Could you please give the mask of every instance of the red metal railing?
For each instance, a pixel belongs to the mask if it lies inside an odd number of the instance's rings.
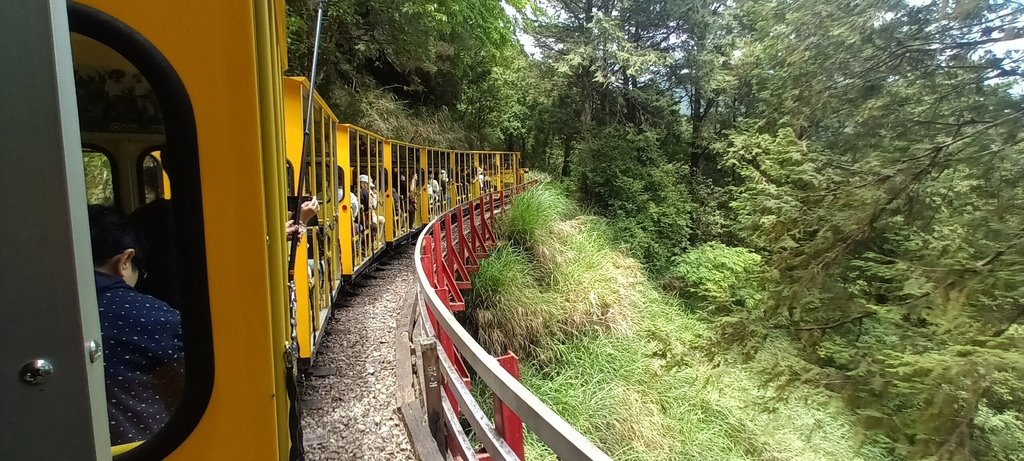
[[[471,288],[471,275],[477,271],[480,263],[498,243],[493,221],[517,196],[536,183],[529,183],[490,193],[456,207],[429,223],[417,242],[416,250],[421,319],[428,319],[427,334],[435,338],[442,353],[438,356],[439,364],[432,374],[443,376],[439,381],[444,389],[443,407],[446,413],[444,425],[437,423],[431,427],[447,432],[439,439],[455,459],[474,457],[481,460],[500,459],[524,459],[524,422],[558,455],[566,459],[610,459],[535,397],[519,383],[519,358],[511,352],[496,358],[489,355],[458,323],[451,313],[465,310],[466,306],[462,291]],[[493,424],[484,414],[469,392],[472,384],[466,361],[494,394]],[[457,419],[466,416],[485,449],[484,453],[474,453]]]

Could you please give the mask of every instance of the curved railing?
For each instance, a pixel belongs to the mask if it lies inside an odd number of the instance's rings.
[[[428,223],[418,240],[415,249],[417,287],[407,295],[399,329],[399,405],[414,446],[422,459],[446,459],[449,451],[453,458],[514,460],[524,458],[523,425],[534,432],[560,459],[611,459],[543,403],[518,381],[519,370],[518,359],[512,353],[496,358],[487,353],[458,322],[452,313],[466,309],[461,291],[471,287],[470,274],[477,270],[479,263],[497,243],[492,221],[520,193],[536,183],[528,183],[485,195],[452,209]],[[494,395],[493,418],[489,418],[470,392],[471,384],[467,364]],[[461,414],[466,418],[486,453],[476,453],[459,420]],[[417,370],[418,379],[413,379],[412,368]]]

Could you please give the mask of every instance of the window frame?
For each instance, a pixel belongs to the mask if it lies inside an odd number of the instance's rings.
[[[118,53],[131,63],[148,82],[157,98],[164,118],[164,143],[161,156],[161,162],[175,192],[173,211],[177,264],[188,277],[178,277],[183,304],[190,306],[182,319],[186,379],[179,404],[163,427],[139,445],[115,456],[114,460],[123,461],[165,458],[185,441],[202,419],[211,399],[215,374],[214,349],[206,257],[206,248],[196,119],[190,95],[176,70],[161,52],[141,34],[123,22],[97,9],[71,1],[68,6],[69,31],[90,38]]]
[[[115,156],[109,151],[98,144],[82,142],[82,155],[84,156],[87,151],[92,151],[103,155],[107,160],[110,167],[112,185],[113,202],[113,206],[118,209],[123,209],[121,195],[121,181],[119,166]],[[88,203],[88,194],[86,194],[86,199]]]

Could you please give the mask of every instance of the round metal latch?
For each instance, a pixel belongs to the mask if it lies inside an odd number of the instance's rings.
[[[90,340],[88,344],[88,355],[91,363],[96,363],[102,355],[102,348],[96,340]]]
[[[47,360],[39,359],[28,363],[23,366],[20,371],[21,379],[27,383],[37,385],[48,382],[54,373],[54,367]]]

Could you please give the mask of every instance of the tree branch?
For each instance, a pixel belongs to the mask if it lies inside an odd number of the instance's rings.
[[[822,330],[828,330],[843,325],[868,317],[874,316],[878,313],[874,311],[868,311],[846,319],[823,325],[793,326],[788,327],[789,329],[799,331]]]

